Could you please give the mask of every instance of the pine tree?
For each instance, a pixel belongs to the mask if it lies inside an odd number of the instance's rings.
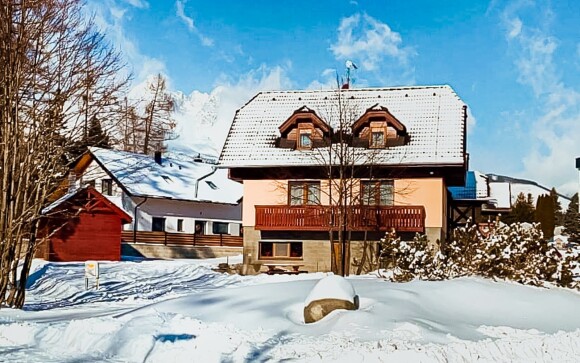
[[[550,192],[550,197],[553,199],[554,203],[554,209],[555,225],[558,226],[562,226],[563,224],[563,216],[564,216],[558,194],[555,188],[552,188]]]
[[[68,152],[69,152],[71,161],[74,160],[81,155],[86,151],[88,147],[93,146],[110,149],[111,147],[109,138],[105,131],[102,129],[100,121],[96,117],[92,117],[86,133],[86,136],[84,136],[79,140],[73,143],[69,148]]]
[[[534,212],[533,197],[529,194],[527,198],[522,192],[517,197],[516,201],[510,213],[502,218],[502,221],[507,224],[510,224],[518,222],[520,223],[524,222],[531,223],[535,220],[534,216]]]
[[[570,236],[569,241],[580,241],[580,214],[578,208],[578,192],[572,198],[564,217],[564,222],[565,232]]]
[[[555,226],[554,207],[554,199],[549,195],[545,194],[539,196],[537,202],[535,213],[535,218],[536,222],[540,223],[540,227],[544,235],[544,238],[548,239],[552,238]]]

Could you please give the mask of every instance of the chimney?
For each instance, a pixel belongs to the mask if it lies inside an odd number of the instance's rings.
[[[162,152],[160,151],[155,151],[154,155],[154,159],[157,164],[162,165]]]

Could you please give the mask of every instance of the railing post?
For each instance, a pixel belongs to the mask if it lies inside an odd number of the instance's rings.
[[[194,232],[192,236],[193,236],[193,246],[195,246],[196,242],[196,235]]]
[[[220,233],[220,246],[223,246],[223,234]]]
[[[168,232],[164,231],[164,245],[167,245],[167,233]]]

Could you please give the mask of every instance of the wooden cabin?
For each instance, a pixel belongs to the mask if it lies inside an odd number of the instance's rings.
[[[43,210],[39,239],[40,244],[37,250],[37,257],[52,261],[73,261],[102,260],[119,261],[121,257],[121,234],[123,225],[131,222],[131,217],[91,186],[87,186],[69,192]]]

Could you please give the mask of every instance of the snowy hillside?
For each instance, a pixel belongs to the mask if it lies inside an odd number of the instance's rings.
[[[574,362],[580,358],[580,316],[577,312],[580,296],[577,292],[556,288],[538,288],[475,278],[432,282],[418,281],[402,284],[389,283],[372,276],[352,277],[350,281],[360,297],[361,309],[357,311],[335,311],[320,322],[305,325],[302,318],[304,302],[310,291],[323,274],[305,274],[294,276],[241,276],[216,273],[210,267],[220,261],[180,260],[176,261],[129,261],[101,264],[101,288],[85,291],[82,263],[47,263],[36,260],[28,291],[28,298],[24,311],[0,309],[0,361],[27,362],[72,362],[89,361],[112,362],[358,362],[362,361],[437,362],[445,361]]]

